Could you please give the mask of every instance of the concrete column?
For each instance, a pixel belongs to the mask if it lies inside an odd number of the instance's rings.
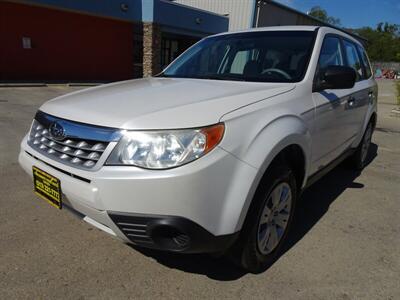
[[[161,30],[159,25],[154,23],[143,23],[143,77],[148,77],[156,74],[161,71],[160,61],[161,49]]]

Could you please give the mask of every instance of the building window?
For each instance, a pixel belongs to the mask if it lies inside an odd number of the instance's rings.
[[[167,33],[163,33],[161,43],[161,55],[160,59],[161,69],[163,69],[167,66],[176,58],[181,54],[189,47],[191,46],[199,40],[199,38],[188,36]]]
[[[23,49],[32,49],[31,40],[31,38],[27,37],[22,37],[22,45]]]
[[[176,40],[164,38],[162,39],[161,52],[161,66],[162,70],[164,68],[176,58],[179,54],[178,41]]]

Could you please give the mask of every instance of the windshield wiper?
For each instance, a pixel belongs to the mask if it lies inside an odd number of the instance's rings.
[[[243,78],[232,76],[222,75],[224,76],[214,75],[206,75],[202,76],[190,75],[186,76],[182,75],[168,75],[162,72],[154,76],[155,77],[175,78],[180,78],[197,79],[216,80],[225,80],[244,81],[249,81],[244,78]]]
[[[226,80],[243,81],[247,81],[243,78],[233,76],[221,75],[223,76],[213,75],[208,75],[206,76],[196,76],[191,78],[195,78],[202,79],[219,80]]]

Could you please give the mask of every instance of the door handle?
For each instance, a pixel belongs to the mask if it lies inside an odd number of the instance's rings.
[[[376,95],[372,92],[374,91],[369,91],[368,96],[369,103],[373,103],[375,96]]]
[[[352,96],[348,98],[347,102],[349,107],[353,107],[355,105],[355,101],[356,101],[355,97]]]

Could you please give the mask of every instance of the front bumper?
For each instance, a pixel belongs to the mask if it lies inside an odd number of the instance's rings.
[[[24,170],[32,176],[32,166],[36,166],[60,179],[62,192],[67,201],[67,205],[84,216],[89,223],[127,242],[149,247],[182,252],[211,252],[218,251],[231,243],[241,226],[241,213],[245,206],[245,201],[253,179],[256,175],[257,170],[242,162],[222,149],[217,148],[199,160],[175,169],[156,171],[124,166],[104,166],[94,171],[76,169],[51,160],[28,146],[25,138],[22,142],[19,161]],[[146,228],[144,233],[150,240],[152,244],[135,239],[131,234],[137,227],[124,227],[118,223],[134,224],[139,219]],[[174,239],[184,246],[179,246],[169,243]],[[184,245],[185,238],[190,240],[189,244]],[[128,222],[120,222],[120,218]]]
[[[226,235],[215,236],[193,221],[181,217],[171,216],[164,216],[120,213],[121,212],[108,212],[109,216],[119,228],[133,244],[145,247],[166,250],[176,252],[194,253],[219,252],[226,250],[231,246],[238,236],[238,232]]]

